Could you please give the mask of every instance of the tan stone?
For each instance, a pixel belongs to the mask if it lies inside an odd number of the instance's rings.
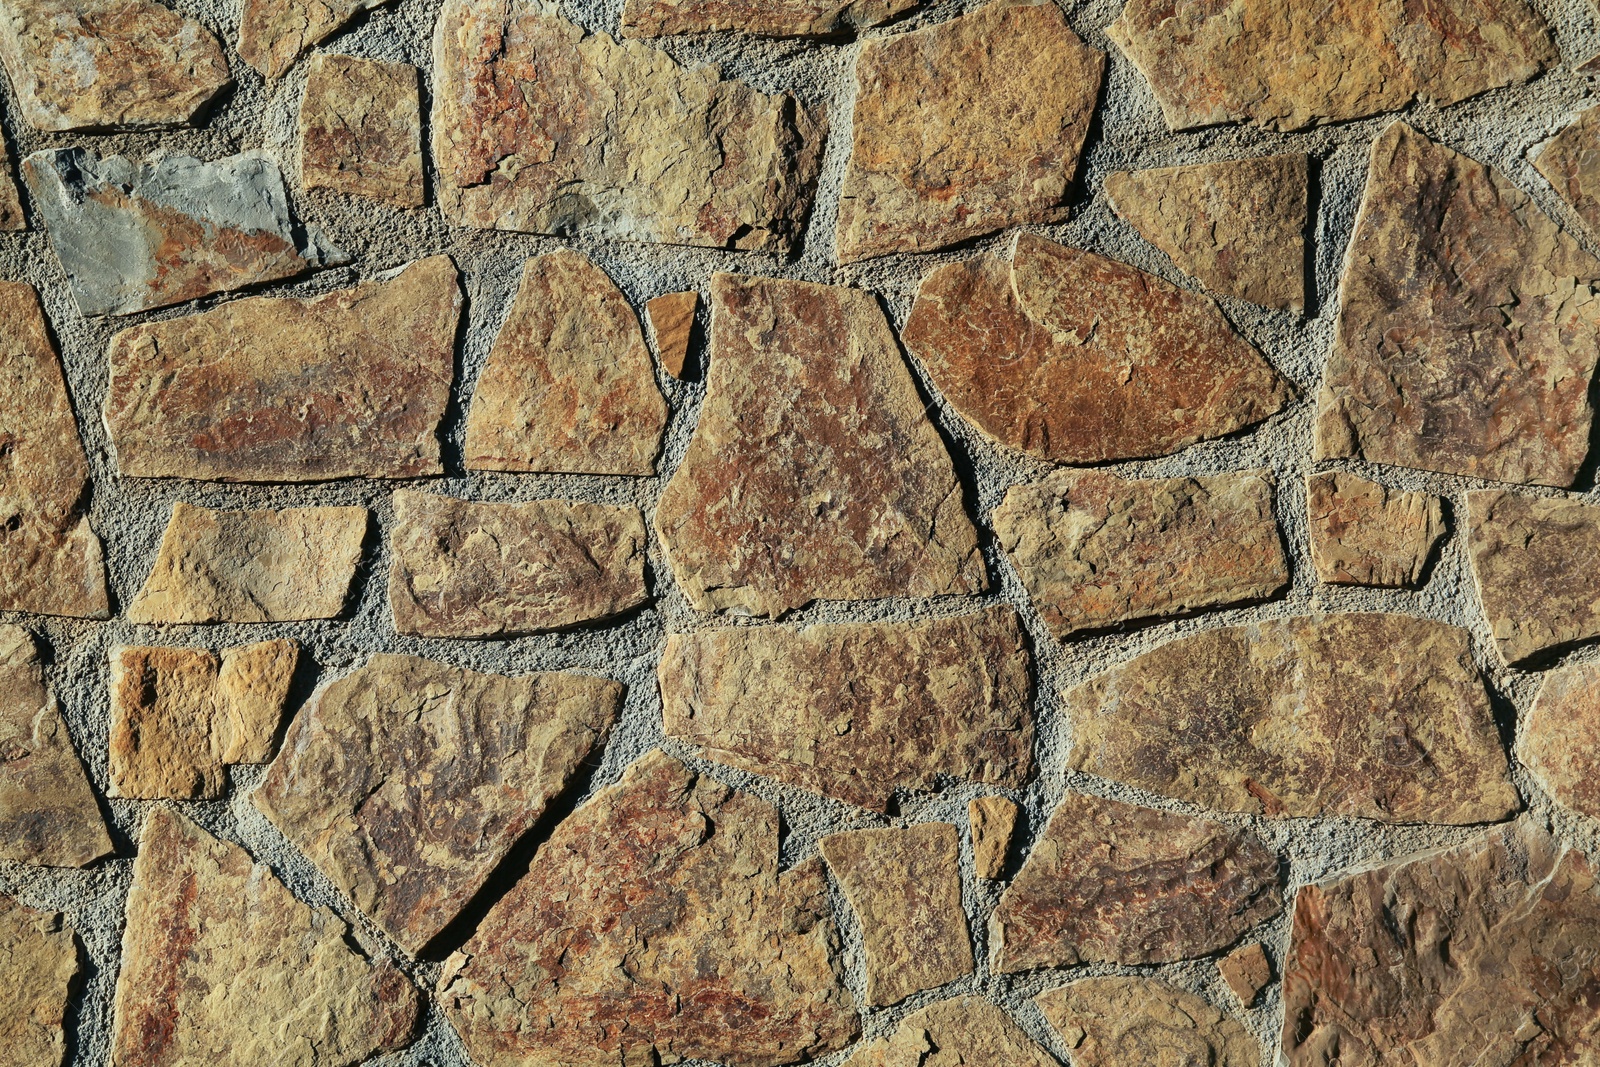
[[[369,521],[368,510],[358,507],[291,508],[278,511],[215,511],[176,502],[151,574],[126,611],[131,623],[267,622],[333,618],[341,613],[353,583]]]
[[[226,764],[265,764],[273,758],[278,727],[281,722],[299,661],[299,645],[292,640],[278,639],[227,649],[222,653],[218,679],[218,698],[221,715],[214,730],[221,739],[221,759]]]
[[[464,461],[469,469],[647,476],[653,474],[668,413],[637,315],[609,277],[580,253],[563,250],[527,260],[515,302],[478,380],[469,411]]]
[[[924,622],[725,628],[670,635],[658,672],[666,733],[705,748],[710,759],[883,812],[895,790],[932,790],[945,777],[1018,789],[1033,776],[1033,692],[1030,655],[1013,609],[995,608],[956,618]]]
[[[674,378],[684,378],[694,326],[695,316],[699,307],[699,294],[696,290],[662,295],[647,302],[646,311],[663,365]]]
[[[535,1062],[590,1067],[700,1059],[741,1067],[773,1067],[817,1058],[846,1047],[860,1032],[855,1006],[839,975],[838,938],[830,916],[826,883],[818,857],[779,874],[779,816],[771,804],[698,775],[657,750],[630,766],[618,784],[600,791],[561,824],[535,855],[528,873],[489,911],[466,946],[446,962],[438,999],[475,1062],[485,1067],[518,1067]]]
[[[360,13],[379,7],[390,0],[243,0],[238,47],[241,58],[270,81],[280,77],[306,52],[342,28]]]
[[[837,228],[837,255],[842,264],[899,252],[927,252],[1015,225],[1064,221],[1068,214],[1065,198],[1076,173],[1100,88],[1106,55],[1078,39],[1055,4],[998,0],[963,16],[912,32],[868,41],[857,59],[852,151],[841,189]]]
[[[4,133],[0,130],[0,231],[22,231],[27,229],[27,222],[21,203],[18,189],[13,174],[13,162]]]
[[[1218,971],[1243,1008],[1250,1008],[1273,977],[1271,964],[1261,944],[1251,943],[1236,949],[1217,962]]]
[[[988,880],[996,880],[1001,876],[1009,853],[1020,811],[1018,805],[1003,796],[984,796],[970,800],[968,810],[975,869],[979,877]]]
[[[1045,622],[1058,637],[1126,622],[1269,598],[1287,587],[1291,578],[1274,512],[1272,472],[1260,470],[1205,477],[1133,480],[1095,471],[1058,471],[1041,482],[1012,487],[992,517],[993,529]]]
[[[939,268],[924,279],[903,334],[905,343],[955,409],[987,436],[1008,447],[1051,462],[1077,464],[1165,455],[1204,439],[1225,436],[1260,422],[1282,409],[1294,395],[1289,385],[1247,340],[1236,333],[1212,300],[1110,259],[1024,234],[1018,237],[1010,264],[990,253]]]
[[[654,37],[688,34],[701,34],[729,30],[774,37],[822,37],[873,27],[920,6],[923,0],[625,0],[622,15],[622,34],[626,37]]]
[[[737,80],[722,80],[712,66],[683,67],[665,53],[637,41],[618,43],[605,33],[588,34],[541,0],[447,0],[437,22],[432,127],[441,211],[456,225],[562,235],[587,234],[624,239],[787,253],[804,233],[820,165],[826,121],[787,93],[768,96]]]
[[[1244,1026],[1201,998],[1160,981],[1134,977],[1086,978],[1035,996],[1034,1002],[1070,1050],[1074,1067],[1133,1067],[1137,1065],[1204,1065],[1208,1067],[1260,1067],[1260,1045]]]
[[[1592,414],[1587,393],[1600,348],[1600,262],[1583,250],[1504,176],[1396,122],[1377,139],[1354,237],[1347,254],[1335,342],[1324,372],[1315,437],[1317,458],[1348,457],[1492,480],[1564,486],[1572,484],[1588,451]]]
[[[1591,238],[1600,240],[1600,106],[1579,112],[1561,131],[1539,148],[1532,158],[1534,165],[1589,229]]]
[[[1495,489],[1467,493],[1468,545],[1475,584],[1499,654],[1507,664],[1515,664],[1600,634],[1600,574],[1593,565],[1600,556],[1600,506],[1563,498],[1532,498]]]
[[[712,282],[712,356],[704,407],[685,457],[664,491],[654,520],[675,575],[694,608],[777,616],[816,600],[851,600],[977,593],[988,589],[987,575],[949,454],[932,424],[882,310],[868,292],[783,280],[718,274]]]
[[[222,1067],[255,1067],[266,1062],[345,1067],[410,1043],[419,1015],[419,994],[408,978],[388,961],[373,962],[351,950],[347,925],[326,908],[311,908],[295,899],[269,868],[254,861],[241,847],[218,840],[167,806],[157,806],[146,817],[134,863],[116,992],[112,1056],[117,1067],[171,1067],[202,1062]]]
[[[1516,749],[1518,759],[1546,793],[1560,805],[1589,817],[1600,817],[1600,716],[1600,664],[1590,663],[1565,664],[1546,675],[1520,733]]]
[[[1482,679],[1472,662],[1467,632],[1432,620],[1377,613],[1286,618],[1214,630],[1166,643],[1067,692],[1068,715],[1075,731],[1068,766],[1216,810],[1266,814],[1271,817],[1351,816],[1395,823],[1469,824],[1501,820],[1520,808]]]
[[[297,482],[349,477],[409,478],[442,473],[437,430],[449,399],[462,298],[455,267],[447,256],[414,262],[389,280],[375,280],[312,298],[253,297],[230,302],[202,314],[134,326],[113,336],[109,350],[110,384],[103,412],[122,474],[127,476]]]
[[[388,63],[340,55],[318,54],[311,61],[299,121],[302,181],[305,187],[373,198],[402,207],[421,207],[426,199],[421,140],[420,89],[418,70],[408,64]]]
[[[79,948],[75,932],[63,925],[61,916],[29,909],[9,897],[0,894],[0,988],[7,992],[0,1000],[0,1063],[8,1067],[58,1067],[66,1061],[65,1022],[69,999],[80,971]]]
[[[1058,1067],[1057,1061],[1022,1031],[1004,1011],[987,1001],[972,996],[939,1001],[905,1017],[891,1035],[866,1042],[844,1063],[843,1067],[997,1067]]]
[[[1328,583],[1388,587],[1414,587],[1419,585],[1434,547],[1445,532],[1441,499],[1425,493],[1391,489],[1351,473],[1329,471],[1307,477],[1307,506],[1311,553],[1318,580]]]

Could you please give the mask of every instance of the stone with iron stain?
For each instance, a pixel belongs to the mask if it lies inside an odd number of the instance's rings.
[[[80,971],[80,952],[76,933],[62,923],[62,916],[30,909],[9,897],[0,894],[0,988],[7,991],[0,1003],[0,1065],[7,1067],[60,1067],[66,1056],[66,1014]]]
[[[923,0],[625,0],[622,15],[623,37],[652,37],[709,33],[728,30],[781,38],[831,36],[876,26],[919,6]]]
[[[1431,551],[1445,532],[1441,499],[1430,494],[1391,489],[1351,473],[1329,471],[1307,477],[1307,506],[1312,560],[1320,582],[1383,587],[1413,587],[1420,584]]]
[[[1546,675],[1517,741],[1517,756],[1543,790],[1562,806],[1592,818],[1600,818],[1600,697],[1600,665],[1592,662],[1565,664]]]
[[[21,204],[19,192],[12,173],[12,158],[4,133],[0,130],[0,231],[21,231],[27,229],[26,218]]]
[[[1057,1061],[1030,1037],[1001,1009],[981,998],[969,996],[936,1002],[905,1017],[890,1035],[869,1041],[844,1062],[843,1067],[962,1067],[966,1065],[1005,1065],[1009,1067],[1058,1067]]]
[[[1500,655],[1507,664],[1515,664],[1562,647],[1600,635],[1600,575],[1593,564],[1600,555],[1600,506],[1563,498],[1535,498],[1498,490],[1481,490],[1467,493],[1468,546],[1476,587]]]
[[[683,379],[697,311],[699,306],[699,294],[695,290],[658,296],[647,302],[646,311],[663,365],[674,378]]]
[[[1591,238],[1600,239],[1600,106],[1581,112],[1549,141],[1544,144],[1533,158],[1534,165],[1589,229]]]
[[[243,0],[238,49],[241,58],[269,81],[279,78],[306,52],[339,30],[361,13],[378,7],[391,0]]]
[[[1069,1048],[1075,1067],[1131,1067],[1135,1065],[1180,1064],[1213,1067],[1259,1067],[1262,1058],[1257,1040],[1244,1026],[1200,997],[1158,980],[1135,977],[1103,977],[1082,979],[1035,996],[1034,1003]]]
[[[997,880],[1003,871],[1015,832],[1020,810],[1017,804],[1007,798],[993,795],[976,798],[969,802],[968,810],[975,869],[979,877],[988,880]]]
[[[1236,949],[1217,962],[1218,971],[1242,1007],[1250,1008],[1272,979],[1271,964],[1261,943],[1251,943]]]
[[[422,155],[419,76],[415,66],[319,53],[311,62],[299,120],[302,181],[306,189],[323,189],[380,200],[401,207],[420,207],[426,202]]]

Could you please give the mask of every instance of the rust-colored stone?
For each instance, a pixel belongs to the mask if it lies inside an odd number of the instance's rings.
[[[422,159],[419,73],[414,66],[320,53],[311,60],[299,121],[302,181],[306,189],[324,189],[381,200],[402,207],[421,207],[427,198]]]
[[[695,318],[699,305],[699,292],[687,291],[659,296],[647,302],[646,311],[663,365],[674,378],[684,378]]]
[[[1353,474],[1329,471],[1307,477],[1307,508],[1312,560],[1319,580],[1327,583],[1391,587],[1418,586],[1434,547],[1445,532],[1441,499],[1425,493],[1396,490]]]
[[[279,78],[306,52],[336,32],[362,12],[376,8],[391,0],[243,0],[238,49],[241,58],[270,81]]]
[[[876,26],[919,6],[923,0],[625,0],[622,16],[622,34],[626,37],[655,37],[690,34],[701,34],[729,30],[774,37],[825,37]]]
[[[1543,145],[1533,157],[1534,165],[1589,229],[1591,237],[1600,239],[1600,106],[1581,112],[1554,137]]]
[[[1477,590],[1501,657],[1513,665],[1546,652],[1600,635],[1600,574],[1593,565],[1600,556],[1600,506],[1562,498],[1535,498],[1497,490],[1483,490],[1467,493],[1468,547]]]
[[[19,192],[13,176],[13,161],[4,133],[0,130],[0,231],[21,231],[27,229],[26,218],[21,204]]]
[[[988,880],[996,880],[1001,876],[1010,850],[1020,812],[1018,805],[1003,796],[982,796],[969,801],[968,811],[975,870],[979,877]]]
[[[1218,972],[1243,1008],[1251,1008],[1262,991],[1271,981],[1272,975],[1271,964],[1261,944],[1251,943],[1236,949],[1217,962]]]
[[[940,1001],[906,1016],[891,1035],[870,1040],[844,1062],[843,1067],[955,1067],[989,1065],[1012,1067],[1059,1067],[1056,1060],[1021,1030],[1004,1011],[989,1002],[976,997],[963,997]]]
[[[1033,999],[1048,1023],[1060,1034],[1076,1067],[1125,1067],[1167,1065],[1194,1067],[1260,1067],[1261,1053],[1257,1041],[1244,1026],[1201,998],[1163,982],[1137,977],[1086,978],[1042,993]]]
[[[0,893],[0,988],[6,991],[0,999],[0,1065],[7,1067],[60,1067],[66,1056],[65,1023],[69,999],[80,971],[78,940],[73,930],[63,925],[61,915],[35,911]]]
[[[1600,663],[1574,663],[1552,670],[1545,678],[1520,733],[1517,748],[1518,759],[1544,791],[1558,803],[1585,816],[1600,817],[1600,695]]]

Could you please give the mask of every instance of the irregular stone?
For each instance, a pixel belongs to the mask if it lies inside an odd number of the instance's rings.
[[[110,384],[103,413],[123,476],[297,482],[350,477],[409,478],[442,473],[437,431],[450,397],[455,339],[463,299],[450,257],[440,256],[415,262],[393,277],[309,298],[254,297],[230,302],[203,314],[140,324],[115,334],[109,348]]]
[[[1272,472],[1259,470],[1204,477],[1133,480],[1095,471],[1057,471],[1041,482],[1012,487],[991,519],[999,540],[1048,626],[1058,637],[1117,624],[1271,597],[1286,588],[1291,577],[1274,513]]]
[[[1065,221],[1066,199],[1091,122],[1105,66],[1105,54],[1082,43],[1055,4],[997,0],[966,15],[913,32],[867,41],[857,59],[852,151],[840,195],[836,240],[839,262],[848,263],[899,252],[927,252],[1016,225]]]
[[[738,80],[722,80],[712,66],[683,67],[665,53],[637,42],[618,43],[605,33],[588,34],[539,0],[447,0],[437,23],[432,127],[441,211],[457,225],[569,236],[585,234],[634,240],[788,253],[804,233],[820,166],[826,119],[786,93],[768,96]]]
[[[940,986],[972,973],[975,965],[961,895],[958,830],[949,823],[928,823],[901,829],[869,829],[829,835],[818,846],[855,913],[862,930],[866,959],[867,1003],[879,1007],[895,1004],[918,992]]]
[[[1500,655],[1507,664],[1516,664],[1543,653],[1600,635],[1600,576],[1592,566],[1600,550],[1600,507],[1564,498],[1544,499],[1518,495],[1499,490],[1481,490],[1467,493],[1468,546],[1476,587]]]
[[[0,130],[0,231],[22,231],[28,229],[18,190],[12,175],[12,161],[10,151],[4,133]]]
[[[66,1059],[65,1022],[68,1002],[80,971],[78,942],[74,932],[62,924],[62,916],[29,909],[9,897],[0,894],[0,987],[8,991],[0,1006],[0,1063],[8,1067],[59,1067]]]
[[[674,378],[683,379],[696,315],[699,305],[699,295],[696,290],[659,296],[647,302],[646,311],[663,365]]]
[[[647,476],[653,474],[668,413],[636,313],[608,276],[580,253],[562,250],[528,260],[509,316],[496,339],[473,396],[468,416],[465,463],[471,469]]]
[[[873,296],[863,291],[782,280],[717,274],[712,280],[712,357],[704,406],[684,459],[663,492],[655,520],[674,574],[695,609],[777,616],[815,601],[980,593],[988,588],[987,575],[951,460],[898,349],[892,330]]]
[[[9,76],[24,120],[37,129],[49,131],[132,129],[157,129],[188,124],[232,81],[223,51],[214,35],[200,23],[151,0],[0,0],[0,60]]]
[[[524,503],[473,503],[425,492],[396,491],[389,598],[398,632],[427,637],[482,637],[519,635],[557,630],[619,616],[650,601],[644,575],[647,541],[643,516],[638,509],[553,500]]]
[[[535,855],[527,875],[491,909],[466,947],[446,961],[438,998],[475,1061],[485,1067],[516,1067],[535,1061],[582,1067],[704,1059],[739,1067],[774,1067],[824,1056],[850,1044],[861,1030],[854,1003],[840,976],[838,937],[830,916],[826,883],[818,857],[779,875],[779,815],[767,802],[698,776],[678,761],[656,750],[630,766],[617,785],[601,790],[562,823]]]
[[[1592,414],[1587,394],[1600,347],[1600,266],[1504,176],[1396,122],[1374,142],[1364,198],[1346,261],[1335,341],[1324,372],[1315,437],[1316,458],[1350,457],[1483,479],[1563,486],[1573,484],[1588,450]]]
[[[1010,1067],[1058,1067],[1057,1061],[1022,1031],[1005,1012],[988,1001],[973,997],[960,997],[934,1003],[905,1017],[891,1035],[870,1040],[844,1062],[843,1067],[962,1067],[966,1065],[1006,1065]]]
[[[968,809],[975,868],[979,877],[988,880],[997,880],[1003,871],[1014,835],[1019,813],[1019,807],[1008,798],[990,795],[976,798],[969,802]]]
[[[337,618],[352,587],[368,525],[369,513],[362,507],[315,507],[260,511],[215,511],[179,502],[174,505],[153,569],[126,612],[130,623],[248,623]]]
[[[1176,267],[1214,291],[1273,308],[1298,312],[1305,309],[1307,285],[1304,236],[1309,216],[1308,158],[1303,153],[1117,173],[1106,176],[1105,187],[1115,211],[1172,260]]]
[[[265,764],[273,759],[277,731],[285,710],[299,660],[299,646],[295,641],[279,639],[228,649],[222,653],[217,689],[220,714],[215,730],[221,741],[221,759],[226,764]]]
[[[874,27],[919,6],[923,0],[625,0],[622,16],[623,37],[655,37],[690,34],[701,34],[729,30],[774,37],[823,37]]]
[[[1517,757],[1541,788],[1562,806],[1587,816],[1600,818],[1600,753],[1596,752],[1595,739],[1600,736],[1600,663],[1565,664],[1546,675],[1517,741]]]
[[[1403,108],[1419,100],[1445,107],[1498,87],[1522,84],[1560,60],[1544,21],[1521,0],[1451,0],[1420,6],[1397,0],[1345,0],[1330,9],[1279,0],[1213,0],[1176,9],[1161,0],[1131,0],[1106,32],[1147,79],[1172,130],[1243,121],[1283,130],[1356,119]]]
[[[1059,1033],[1072,1054],[1074,1067],[1130,1067],[1134,1065],[1180,1064],[1213,1067],[1259,1067],[1262,1058],[1257,1040],[1241,1024],[1201,998],[1161,981],[1132,977],[1087,978],[1044,992],[1033,999],[1048,1023]]]
[[[324,189],[381,200],[402,207],[421,207],[426,200],[422,155],[419,76],[415,66],[320,53],[311,60],[299,121],[302,182],[306,189]]]
[[[620,712],[624,686],[605,679],[558,672],[514,678],[474,672],[414,657],[380,654],[352,673],[319,689],[291,727],[281,755],[253,795],[253,803],[354,902],[405,950],[415,956],[457,916],[515,844],[540,821],[606,739]]]
[[[1589,229],[1592,238],[1600,239],[1600,106],[1582,111],[1533,156],[1534,165]]]
[[[944,777],[1019,789],[1033,776],[1033,701],[1031,661],[1017,617],[1011,608],[994,608],[955,618],[925,622],[722,628],[670,635],[658,672],[666,733],[707,749],[709,758],[874,810],[885,811],[895,789],[930,790]]]
[[[360,13],[377,8],[390,0],[243,0],[238,49],[241,58],[270,81],[279,78],[306,52],[341,29]]]
[[[0,859],[52,867],[84,867],[114,851],[94,794],[53,696],[47,690],[35,643],[27,631],[15,626],[0,625]]]
[[[220,841],[172,809],[158,805],[146,817],[135,860],[115,996],[113,1060],[119,1067],[169,1067],[200,1062],[230,1067],[289,1061],[322,1067],[344,1067],[410,1043],[418,1021],[420,997],[410,980],[388,961],[371,961],[352,950],[347,925],[327,908],[310,908],[295,898],[267,866],[255,862],[241,847]]]
[[[1331,471],[1307,477],[1307,508],[1312,560],[1319,580],[1326,583],[1388,587],[1413,587],[1420,585],[1428,559],[1445,530],[1441,498],[1424,493],[1391,489],[1353,474]]]
[[[1262,947],[1258,942],[1239,947],[1217,962],[1218,971],[1243,1008],[1251,1008],[1262,990],[1270,983],[1272,976],[1271,964]]]
[[[1210,299],[1113,260],[1023,234],[1018,236],[1010,265],[990,253],[939,268],[924,279],[902,337],[956,410],[986,435],[1004,445],[1052,462],[1077,464],[1165,455],[1204,439],[1225,436],[1260,422],[1281,410],[1293,396],[1291,387],[1246,339],[1237,334]]]
[[[1467,632],[1436,621],[1400,615],[1373,613],[1286,618],[1214,630],[1166,643],[1068,691],[1065,698],[1075,733],[1068,766],[1209,808],[1279,817],[1350,816],[1394,823],[1470,824],[1502,820],[1520,808],[1483,682],[1471,658]]]
[[[36,291],[24,283],[0,281],[0,610],[89,618],[107,618],[109,608],[102,548],[86,514],[90,472],[60,366]]]

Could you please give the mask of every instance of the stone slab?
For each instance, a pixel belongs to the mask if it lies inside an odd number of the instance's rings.
[[[1015,802],[1001,796],[981,796],[969,802],[968,811],[975,871],[980,878],[991,881],[1000,878],[1005,866],[1018,823],[1020,808]]]
[[[1546,674],[1519,734],[1516,750],[1518,760],[1547,794],[1561,806],[1592,818],[1600,818],[1600,707],[1600,666],[1590,661],[1562,665]]]
[[[414,66],[320,53],[311,59],[299,120],[301,170],[303,187],[371,198],[400,207],[420,207],[427,201],[423,163],[419,73]]]
[[[830,37],[873,27],[918,7],[924,0],[624,0],[621,31],[624,37],[653,37],[733,31],[773,37]]]
[[[1307,514],[1312,560],[1318,579],[1324,583],[1398,588],[1419,586],[1434,548],[1445,532],[1441,498],[1426,493],[1393,489],[1351,473],[1330,471],[1307,476]]]
[[[699,294],[696,290],[659,296],[648,301],[646,307],[647,316],[663,366],[675,378],[681,379],[685,377],[689,351],[699,304]]]
[[[27,230],[27,221],[21,202],[17,185],[13,175],[13,159],[3,131],[0,131],[0,231],[16,232]]]
[[[1261,992],[1272,981],[1272,969],[1270,961],[1260,943],[1252,943],[1238,948],[1217,961],[1218,972],[1242,1007],[1252,1008]]]
[[[1600,555],[1600,507],[1565,498],[1536,498],[1499,490],[1480,490],[1467,493],[1468,547],[1476,588],[1501,658],[1512,665],[1600,635],[1600,577],[1593,564]]]
[[[1569,204],[1580,219],[1588,228],[1591,239],[1600,239],[1600,107],[1593,107],[1580,112],[1552,138],[1539,148],[1531,158],[1535,166],[1559,196]]]
[[[889,1035],[864,1042],[842,1067],[962,1067],[966,1065],[1003,1065],[1007,1067],[1058,1067],[1056,1060],[1029,1036],[1001,1009],[981,998],[968,996],[938,1001],[906,1016]]]
[[[360,14],[379,7],[390,0],[242,0],[238,46],[240,57],[269,81],[279,78],[306,52],[340,30]]]
[[[30,909],[11,898],[0,894],[0,986],[7,994],[0,1002],[0,1064],[4,1067],[61,1067],[66,1058],[66,1017],[80,971],[80,948],[74,931],[63,924],[62,915]]]
[[[1074,1067],[1130,1067],[1134,1065],[1203,1064],[1207,1067],[1259,1067],[1262,1057],[1257,1039],[1239,1022],[1200,997],[1161,981],[1134,977],[1100,977],[1083,979],[1039,994],[1033,1001],[1070,1051]]]

